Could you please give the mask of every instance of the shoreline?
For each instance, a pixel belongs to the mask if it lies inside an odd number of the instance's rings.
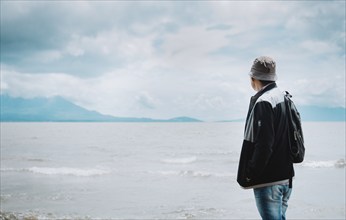
[[[9,212],[3,211],[1,209],[0,214],[0,220],[36,220],[40,219],[38,217],[33,215],[34,214],[25,214]]]

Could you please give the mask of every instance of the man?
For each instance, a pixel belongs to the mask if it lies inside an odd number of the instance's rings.
[[[243,188],[247,189],[252,188],[254,192],[257,207],[262,219],[269,220],[284,220],[287,207],[292,188],[292,178],[294,174],[293,164],[289,158],[288,127],[285,111],[284,94],[277,87],[275,82],[277,78],[275,61],[271,57],[262,56],[255,59],[250,72],[251,84],[252,88],[258,92],[251,99],[245,126],[244,139],[239,163],[237,181]]]

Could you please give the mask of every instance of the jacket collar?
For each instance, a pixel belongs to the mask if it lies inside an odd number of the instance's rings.
[[[266,92],[278,86],[276,84],[274,81],[273,83],[271,83],[262,88],[260,91],[258,91],[254,97],[257,97],[258,98]]]
[[[250,105],[250,109],[251,109],[259,97],[265,93],[266,92],[272,89],[277,87],[276,83],[274,82],[270,84],[269,84],[256,93],[255,95],[251,97]]]

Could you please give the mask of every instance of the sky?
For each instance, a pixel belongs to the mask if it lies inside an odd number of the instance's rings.
[[[25,98],[60,96],[82,107],[102,113],[120,117],[146,117],[160,119],[166,119],[181,116],[188,116],[207,121],[240,119],[246,115],[250,97],[255,94],[250,85],[249,73],[252,63],[256,57],[263,55],[272,57],[277,64],[278,85],[280,89],[289,91],[298,106],[345,107],[345,1],[7,1],[1,0],[1,94]]]

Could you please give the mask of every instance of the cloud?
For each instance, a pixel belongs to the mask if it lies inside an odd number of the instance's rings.
[[[316,55],[320,55],[324,54],[328,55],[333,54],[337,54],[343,49],[339,47],[335,44],[331,44],[330,42],[314,40],[305,40],[307,41],[303,41],[300,46],[304,49],[308,50],[311,54],[312,53]]]
[[[333,80],[328,79],[330,77],[306,79],[301,79],[293,84],[299,92],[295,99],[297,99],[298,103],[302,105],[326,106],[333,107],[345,107],[345,77],[340,75],[338,76],[333,76]],[[303,94],[308,94],[308,96],[303,96]],[[329,97],[337,97],[332,99]]]
[[[136,100],[138,104],[142,107],[150,109],[154,109],[155,107],[155,102],[154,98],[150,96],[148,92],[142,91],[144,92],[142,92],[138,95],[136,96]]]
[[[177,2],[171,1],[156,2],[96,1],[51,2],[33,1],[6,1],[1,3],[1,92],[16,96],[28,97],[60,95],[87,108],[109,114],[120,116],[167,118],[186,115],[207,120],[218,120],[244,117],[248,104],[248,98],[254,93],[249,85],[247,74],[254,58],[264,54],[274,57],[278,64],[279,85],[284,90],[288,90],[296,97],[298,104],[328,106],[345,106],[345,1],[318,2],[216,1]]]

